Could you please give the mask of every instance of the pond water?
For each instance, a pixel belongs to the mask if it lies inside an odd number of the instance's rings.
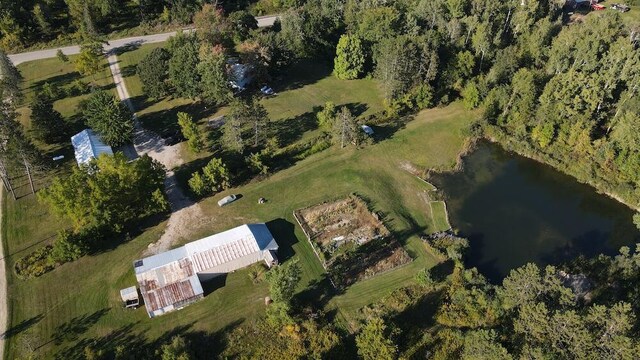
[[[462,171],[434,176],[431,180],[443,193],[446,201],[452,226],[469,239],[470,245],[465,258],[467,266],[476,267],[493,282],[500,282],[512,270],[531,261],[541,265],[558,263],[575,257],[580,254],[590,257],[602,253],[614,255],[622,245],[632,245],[640,239],[640,234],[632,222],[633,212],[625,206],[605,196],[548,166],[506,151],[497,145],[482,141],[474,151],[464,158]]]

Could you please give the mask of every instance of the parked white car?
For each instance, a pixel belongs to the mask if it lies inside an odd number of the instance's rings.
[[[232,194],[230,195],[225,197],[218,201],[218,205],[221,207],[222,207],[229,204],[233,202],[237,199],[236,195]]]
[[[374,135],[374,131],[370,126],[366,125],[361,125],[361,128],[367,135],[372,136]]]

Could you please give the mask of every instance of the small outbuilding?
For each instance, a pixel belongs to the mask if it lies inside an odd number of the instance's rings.
[[[137,288],[134,286],[123,289],[119,291],[123,302],[124,307],[129,308],[136,308],[140,305],[139,298]]]
[[[95,133],[92,129],[86,129],[71,137],[71,141],[74,148],[75,156],[77,162],[79,166],[88,164],[93,159],[103,154],[113,155],[113,151],[111,147],[103,142],[99,135]]]

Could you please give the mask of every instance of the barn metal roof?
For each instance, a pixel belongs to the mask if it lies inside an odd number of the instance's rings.
[[[93,158],[97,158],[99,155],[103,154],[113,155],[112,148],[104,143],[100,137],[91,129],[86,129],[71,137],[71,141],[75,151],[75,155],[78,165],[88,164]]]
[[[197,274],[211,268],[240,258],[250,254],[267,250],[277,250],[278,246],[266,225],[264,223],[243,225],[187,244],[178,248],[133,262],[137,280],[149,314],[168,307],[175,306],[203,294],[202,287],[198,279]]]

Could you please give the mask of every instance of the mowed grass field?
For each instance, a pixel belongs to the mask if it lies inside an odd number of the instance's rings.
[[[255,181],[200,201],[205,216],[195,225],[188,241],[249,222],[267,222],[281,246],[280,256],[283,260],[298,259],[303,267],[303,278],[296,301],[321,306],[349,329],[357,328],[357,313],[362,307],[383,297],[393,290],[411,282],[417,270],[435,265],[437,260],[425,247],[417,235],[434,231],[428,205],[418,196],[428,185],[401,169],[402,163],[409,162],[420,168],[453,166],[464,141],[467,127],[477,115],[456,104],[448,107],[423,111],[401,128],[379,129],[382,137],[378,143],[364,148],[329,149],[259,181]],[[66,264],[37,279],[21,280],[14,275],[13,266],[18,258],[52,240],[57,230],[66,227],[66,223],[53,216],[31,194],[16,201],[5,201],[4,234],[8,262],[10,318],[7,353],[9,359],[25,357],[35,352],[37,358],[73,358],[83,352],[86,345],[94,342],[103,347],[127,346],[166,338],[175,333],[203,331],[209,333],[224,331],[264,314],[264,296],[269,292],[265,283],[252,284],[246,270],[238,271],[207,286],[208,294],[203,300],[182,310],[153,319],[148,318],[144,309],[123,310],[119,298],[119,289],[136,284],[132,264],[150,244],[159,238],[167,223],[161,219],[149,222],[140,233],[132,233],[129,240],[106,252]],[[375,210],[384,212],[387,224],[415,260],[409,264],[352,286],[343,293],[336,293],[326,286],[323,270],[292,215],[294,210],[354,192],[369,200]],[[328,75],[292,86],[277,97],[264,101],[272,117],[296,123],[297,116],[313,113],[313,107],[326,101],[364,104],[368,111],[375,111],[381,104],[370,99],[379,97],[373,81],[365,80],[345,88]],[[237,202],[224,208],[217,207],[216,200],[230,193],[242,194]],[[343,98],[358,87],[366,87],[352,98]],[[277,112],[287,109],[286,101],[291,102],[289,112],[278,117]],[[302,138],[317,130],[310,128],[301,133]],[[261,196],[267,199],[266,205],[256,203]]]

